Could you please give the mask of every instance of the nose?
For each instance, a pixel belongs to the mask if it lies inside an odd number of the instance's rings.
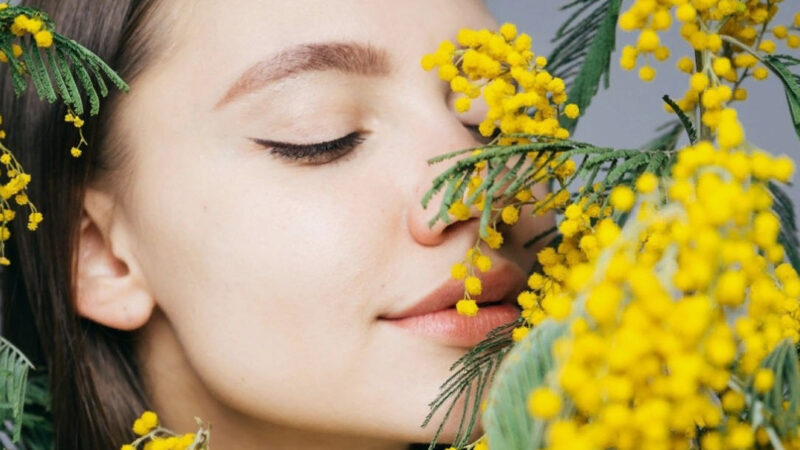
[[[414,173],[413,192],[409,199],[406,217],[408,230],[414,239],[422,245],[429,246],[439,245],[447,239],[447,235],[461,232],[477,236],[481,212],[474,204],[469,206],[469,217],[465,220],[459,220],[447,212],[447,205],[443,205],[448,183],[445,181],[441,187],[429,200],[426,208],[422,204],[423,196],[434,186],[433,181],[458,160],[470,155],[469,152],[429,165],[427,159],[453,151],[476,147],[482,144],[464,124],[469,121],[455,112],[443,110],[442,114],[446,116],[434,122],[430,121],[424,126],[427,132],[419,134],[426,139],[420,139],[419,145],[424,146],[425,151],[414,152],[414,155],[424,155],[424,160],[416,162],[413,167],[418,168]],[[470,177],[466,177],[462,182],[468,183]],[[434,218],[434,223],[429,225]]]

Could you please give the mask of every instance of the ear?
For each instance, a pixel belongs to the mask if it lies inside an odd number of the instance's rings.
[[[138,268],[137,262],[129,250],[130,235],[115,213],[115,203],[111,196],[98,190],[88,188],[86,194],[80,228],[80,239],[78,247],[78,260],[76,286],[76,308],[79,315],[108,327],[123,330],[133,330],[146,324],[156,304]]]

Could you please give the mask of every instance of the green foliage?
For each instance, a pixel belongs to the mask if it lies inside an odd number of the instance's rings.
[[[692,121],[680,108],[668,95],[664,95],[662,98],[673,110],[678,117],[680,122],[686,131],[689,138],[691,144],[695,144],[698,139],[698,133]]]
[[[13,428],[12,441],[15,442],[19,441],[21,434],[22,413],[24,404],[28,371],[34,367],[24,354],[7,340],[0,336],[0,424],[10,419]]]
[[[44,370],[34,371],[29,378],[22,421],[22,440],[28,450],[50,450],[54,448],[54,433],[51,412],[51,402],[48,383],[48,373]]]
[[[508,449],[527,449],[542,448],[544,443],[544,423],[531,417],[528,412],[527,405],[528,395],[534,388],[547,383],[548,374],[554,365],[552,350],[552,343],[566,331],[566,325],[547,320],[530,331],[527,336],[514,346],[503,361],[498,370],[487,400],[487,406],[482,416],[482,420],[491,448]]]
[[[581,111],[585,111],[598,90],[602,78],[605,77],[604,87],[609,88],[610,59],[616,44],[616,25],[620,10],[621,0],[576,0],[563,6],[560,10],[571,10],[571,15],[557,31],[553,41],[557,43],[555,47],[548,58],[548,71],[555,76],[562,78],[570,87],[568,91],[569,102],[577,104]],[[576,127],[577,119],[565,119],[562,122],[563,127],[572,132]]]
[[[681,133],[685,131],[685,127],[680,120],[666,122],[655,130],[661,132],[663,132],[641,147],[642,149],[668,151],[673,151],[677,149],[677,144]]]
[[[796,216],[793,201],[783,189],[773,182],[769,182],[768,187],[773,199],[772,209],[778,216],[780,223],[780,230],[778,238],[778,242],[782,245],[789,261],[796,271],[800,272],[800,255],[797,253],[800,248],[800,241],[798,238]]]
[[[28,377],[21,423],[21,444],[20,449],[31,450],[52,450],[54,446],[54,433],[51,412],[51,403],[48,384],[48,372],[43,369],[32,371]],[[0,442],[11,443],[11,437],[0,426]],[[19,429],[12,422],[7,422],[12,431]],[[16,446],[12,445],[8,450],[16,450]]]
[[[787,338],[766,357],[761,366],[771,370],[775,376],[775,380],[771,389],[762,395],[758,401],[763,404],[763,408],[751,408],[755,413],[763,417],[753,417],[752,420],[757,423],[761,421],[767,426],[774,428],[780,436],[788,436],[796,432],[798,425],[798,409],[800,409],[800,368],[797,351],[793,344]],[[751,383],[748,390],[751,399],[760,397],[758,393],[754,392]],[[788,408],[784,409],[783,403],[786,398],[789,402]],[[780,448],[779,444],[773,448]]]
[[[429,450],[434,450],[438,438],[450,414],[459,398],[465,394],[464,406],[455,439],[452,445],[464,446],[474,427],[483,391],[488,385],[488,381],[512,343],[510,331],[515,327],[521,325],[522,319],[520,318],[515,322],[501,326],[488,333],[486,338],[474,347],[466,354],[460,358],[450,367],[450,371],[456,370],[440,387],[440,393],[435,400],[429,403],[431,410],[421,426],[426,426],[432,418],[434,414],[448,399],[453,398],[429,446]],[[467,409],[470,404],[470,396],[472,384],[476,384],[476,392],[472,400],[468,421],[467,418]]]
[[[591,185],[600,173],[604,172],[608,175],[599,183],[599,190],[572,195],[577,202],[581,195],[590,196],[590,203],[599,197],[604,198],[607,191],[620,183],[633,183],[636,177],[646,170],[662,174],[671,160],[670,153],[674,150],[612,149],[575,141],[554,139],[540,136],[523,134],[504,134],[505,137],[527,138],[533,142],[506,146],[489,145],[482,147],[482,153],[462,158],[435,178],[432,186],[422,199],[422,205],[426,207],[433,196],[444,188],[444,194],[437,215],[431,218],[428,225],[432,226],[439,218],[449,224],[448,208],[457,200],[461,200],[468,180],[475,170],[475,163],[487,161],[488,172],[482,183],[464,202],[470,206],[481,192],[486,195],[481,217],[480,232],[482,237],[486,237],[486,228],[490,221],[492,210],[523,188],[529,188],[537,183],[553,177],[558,166],[573,158],[581,158],[581,162],[577,163],[575,173],[567,179],[560,182],[560,190],[567,189],[577,178],[584,178],[586,185]],[[466,149],[438,156],[429,160],[429,164],[442,161],[463,154],[473,149]],[[545,164],[524,164],[531,161],[527,153],[534,153],[537,159],[545,155]],[[533,214],[549,204],[544,202],[533,209]],[[556,162],[556,167],[550,167],[550,162]]]
[[[800,65],[800,59],[786,55],[770,55],[760,58],[769,69],[778,76],[783,83],[793,125],[798,136],[800,139],[800,76],[791,72],[788,67]]]
[[[59,98],[78,115],[84,114],[85,109],[83,97],[88,98],[90,116],[98,114],[100,106],[100,96],[106,97],[109,93],[105,78],[119,89],[128,92],[130,87],[99,57],[76,42],[53,31],[53,45],[48,48],[38,48],[32,36],[17,37],[10,33],[9,28],[15,17],[20,14],[41,18],[48,29],[53,29],[54,24],[46,15],[36,9],[24,7],[10,7],[0,12],[0,49],[7,55],[12,55],[12,44],[18,43],[23,51],[20,59],[9,58],[14,90],[17,95],[23,94],[28,85],[26,75],[30,78],[40,99],[53,103]]]

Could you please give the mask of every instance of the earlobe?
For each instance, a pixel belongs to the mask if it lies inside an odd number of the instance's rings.
[[[108,197],[99,192],[88,191],[81,222],[80,239],[78,246],[78,261],[76,277],[76,309],[79,315],[108,327],[123,330],[134,330],[147,323],[154,307],[155,303],[145,283],[130,269],[134,262],[114,253],[114,246],[110,241],[110,233],[101,230],[108,230],[111,218]]]

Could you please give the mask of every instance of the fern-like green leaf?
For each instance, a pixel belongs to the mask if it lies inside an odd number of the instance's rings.
[[[72,107],[76,114],[81,115],[84,111],[84,105],[74,76],[69,66],[69,58],[64,51],[57,49],[56,48],[55,55],[58,65],[58,69],[65,81],[66,86],[69,92],[69,102],[62,92],[62,97],[67,105]]]
[[[656,129],[656,131],[663,132],[641,147],[644,150],[654,150],[671,151],[676,149],[681,132],[685,130],[682,124],[679,120],[667,122]]]
[[[472,433],[480,404],[483,390],[488,383],[489,377],[494,373],[503,357],[512,345],[511,329],[522,324],[523,319],[520,317],[515,321],[497,328],[488,333],[485,339],[473,347],[470,351],[460,358],[450,367],[450,371],[455,371],[440,387],[440,392],[436,399],[428,404],[431,409],[421,426],[425,427],[430,421],[435,413],[450,399],[450,404],[431,441],[428,450],[434,450],[439,436],[456,403],[461,396],[466,394],[465,405],[453,445],[463,445]],[[476,385],[476,392],[469,415],[467,415],[467,407],[469,403],[469,393],[472,385]]]
[[[39,97],[52,103],[59,99],[80,116],[84,113],[84,105],[77,81],[79,82],[89,103],[89,115],[99,114],[101,96],[106,97],[109,92],[106,80],[111,81],[114,86],[123,91],[129,91],[129,86],[99,57],[76,42],[53,31],[53,43],[51,48],[39,48],[30,35],[18,37],[10,33],[10,26],[16,16],[23,14],[42,19],[47,30],[54,30],[54,25],[47,15],[37,9],[17,6],[13,6],[0,11],[0,49],[7,55],[12,55],[12,44],[17,43],[23,51],[20,59],[9,57],[14,90],[17,95],[21,95],[29,85],[25,76],[28,75]]]
[[[19,441],[21,434],[22,414],[24,403],[28,371],[34,367],[24,354],[7,340],[0,336],[0,424],[10,419],[14,430],[12,437],[13,442]]]
[[[528,414],[527,397],[533,389],[548,382],[547,376],[553,367],[552,343],[565,332],[567,326],[547,320],[533,329],[509,351],[498,369],[488,395],[486,408],[481,417],[491,448],[506,449],[534,449],[543,447],[544,435],[544,423],[536,420]]]
[[[796,432],[798,425],[798,411],[800,407],[800,366],[798,362],[798,353],[792,342],[787,339],[775,348],[765,359],[762,366],[771,370],[775,375],[773,386],[763,395],[764,409],[762,413],[766,422],[775,428],[780,436],[788,436]],[[788,398],[788,404],[785,409],[783,402]]]
[[[557,32],[553,40],[557,44],[548,58],[548,70],[555,76],[561,77],[569,85],[568,94],[569,101],[578,105],[581,111],[585,111],[598,91],[601,80],[605,76],[605,88],[609,87],[610,60],[616,45],[616,26],[620,10],[621,0],[578,0],[564,6],[560,9],[572,10],[572,14]],[[562,121],[562,126],[572,132],[577,124],[577,119],[566,119]]]
[[[673,110],[678,117],[681,123],[686,131],[691,143],[694,144],[696,143],[698,138],[698,134],[696,129],[692,121],[680,108],[668,95],[664,95],[662,98]]]
[[[796,271],[800,272],[800,255],[797,250],[800,249],[800,239],[798,239],[798,234],[796,218],[793,201],[785,191],[779,186],[773,182],[768,182],[768,188],[773,197],[772,209],[778,217],[780,222],[780,230],[778,238],[778,242],[782,245],[789,261]]]
[[[779,77],[783,84],[785,89],[785,93],[791,116],[793,125],[798,136],[800,139],[800,76],[795,74],[790,71],[787,65],[791,66],[799,64],[797,58],[784,55],[769,55],[762,58],[762,60],[769,69]]]

